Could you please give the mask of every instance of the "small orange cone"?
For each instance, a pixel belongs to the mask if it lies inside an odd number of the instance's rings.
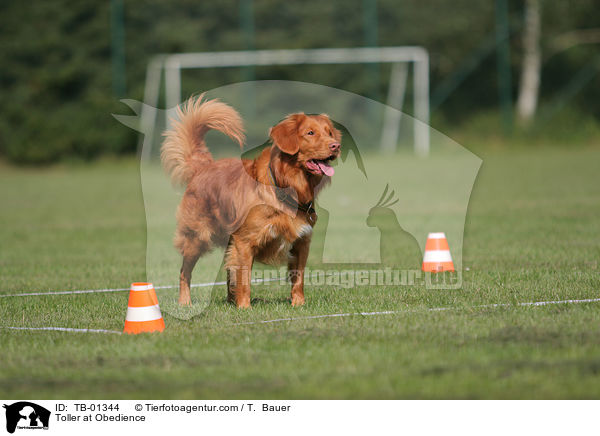
[[[165,328],[165,324],[161,314],[154,288],[152,283],[133,283],[130,290],[127,313],[124,328],[124,333],[135,334],[146,332],[163,331]]]
[[[455,271],[453,263],[445,233],[441,232],[436,233],[429,233],[426,244],[422,267],[422,270],[426,272],[432,272]]]

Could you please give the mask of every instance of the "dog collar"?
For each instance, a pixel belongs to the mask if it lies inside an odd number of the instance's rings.
[[[286,190],[278,186],[275,179],[270,161],[269,163],[269,175],[271,183],[275,188],[279,188],[274,190],[278,200],[292,208],[305,212],[307,214],[308,220],[310,225],[313,226],[316,221],[317,215],[315,210],[313,206],[313,200],[306,203],[299,203],[295,198],[288,194]]]

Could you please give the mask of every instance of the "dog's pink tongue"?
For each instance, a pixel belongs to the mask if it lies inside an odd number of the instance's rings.
[[[322,161],[317,161],[317,163],[321,171],[326,175],[330,177],[333,176],[335,171],[334,168],[327,164],[326,162]]]

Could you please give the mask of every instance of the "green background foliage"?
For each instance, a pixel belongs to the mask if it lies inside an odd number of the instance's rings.
[[[356,1],[302,2],[256,1],[252,9],[255,32],[254,41],[247,40],[242,29],[241,1],[203,2],[180,0],[167,2],[126,0],[124,4],[126,93],[120,96],[113,92],[111,57],[111,2],[76,2],[56,0],[32,5],[25,2],[7,1],[0,4],[0,90],[0,154],[17,163],[45,163],[68,157],[88,159],[104,154],[133,153],[136,147],[136,135],[114,120],[110,114],[127,111],[118,98],[142,99],[146,65],[153,54],[164,53],[256,49],[342,47],[363,46],[374,35],[379,46],[422,45],[430,51],[432,93],[452,75],[464,68],[487,40],[494,37],[494,2],[456,1],[377,0],[376,29],[365,27],[364,9],[368,2]],[[569,31],[597,27],[596,1],[590,0],[575,1],[542,2],[542,49],[544,54],[542,74],[541,102],[554,107],[560,92],[576,74],[592,62],[598,51],[597,44],[581,44],[558,53],[554,49],[557,38]],[[496,57],[493,51],[479,59],[476,67],[433,114],[434,127],[450,131],[483,114],[494,114],[498,105]],[[385,99],[389,69],[382,67],[352,66],[284,66],[255,68],[252,74],[255,79],[302,80],[341,88],[381,100]],[[183,96],[249,78],[249,71],[234,68],[223,70],[191,71],[183,75]],[[566,102],[572,118],[595,124],[600,113],[600,77],[595,77],[575,98]],[[522,1],[509,1],[510,39],[513,98],[517,91],[521,53]],[[539,131],[552,124],[547,119]]]

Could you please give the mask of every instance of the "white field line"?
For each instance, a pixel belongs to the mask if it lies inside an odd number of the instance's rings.
[[[39,292],[31,292],[15,294],[0,294],[0,298],[14,297],[37,296],[67,295],[78,294],[105,293],[129,291],[131,288],[115,288],[113,289],[78,290],[55,291]],[[226,285],[227,281],[222,281],[218,282],[214,282],[194,284],[191,285],[192,288],[201,287],[207,287],[221,285]],[[276,281],[280,280],[282,278],[271,278],[269,279],[253,279],[250,283],[260,283]],[[177,288],[179,285],[167,285],[163,286],[155,286],[154,289],[156,290]]]
[[[55,327],[18,327],[4,326],[0,326],[0,328],[14,330],[42,331],[58,331],[65,332],[88,333],[103,333],[118,334],[122,334],[122,332],[118,331],[102,329],[81,329],[77,328]]]
[[[600,302],[600,298],[592,299],[580,299],[558,300],[546,301],[513,303],[501,303],[471,306],[461,307],[440,307],[421,310],[416,309],[412,310],[368,312],[356,312],[316,315],[301,317],[282,318],[267,320],[253,321],[230,324],[229,326],[252,325],[306,320],[315,319],[344,317],[355,316],[369,316],[388,315],[410,313],[420,313],[468,309],[498,308],[501,307],[522,307],[531,306],[536,307],[548,305],[591,303]],[[121,334],[122,332],[118,331],[99,329],[82,329],[58,327],[18,327],[0,326],[0,328],[15,330],[61,331],[66,332],[89,333],[102,333]]]
[[[493,308],[518,306],[522,307],[527,306],[540,306],[560,304],[574,304],[600,302],[600,297],[593,299],[577,299],[531,302],[523,302],[514,304],[508,303],[500,303],[462,307],[445,307],[431,308],[424,310],[420,310],[416,309],[412,310],[390,311],[370,312],[356,312],[316,315],[301,317],[282,318],[267,320],[243,322],[231,324],[232,326],[245,325],[251,325],[305,320],[327,318],[357,316],[369,316],[388,315],[408,313],[429,312],[447,311],[452,310]]]

